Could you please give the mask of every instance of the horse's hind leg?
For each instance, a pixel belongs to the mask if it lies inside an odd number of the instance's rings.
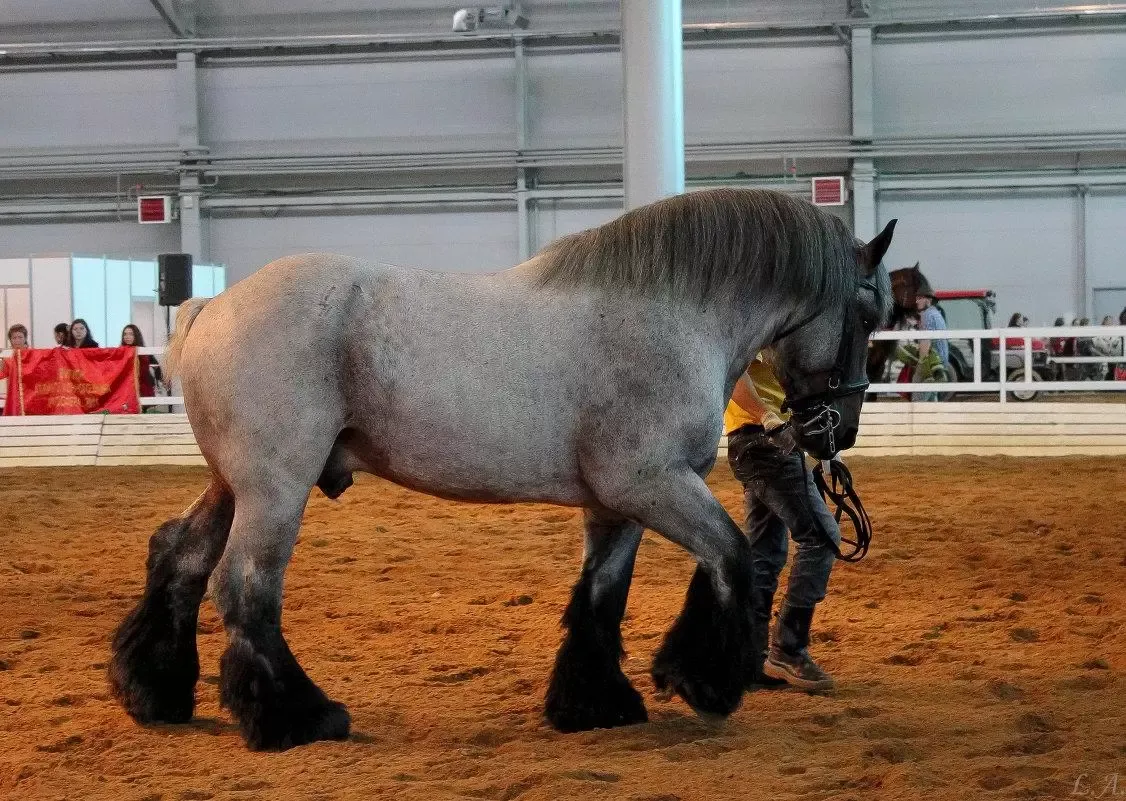
[[[146,585],[142,599],[119,626],[112,639],[112,657],[108,671],[112,692],[132,717],[141,722],[185,722],[191,719],[194,706],[194,689],[199,673],[196,634],[198,611],[210,575],[222,553],[230,529],[234,507],[232,494],[215,478],[204,493],[183,515],[161,525],[150,539]]]
[[[231,710],[249,747],[255,750],[280,750],[318,740],[347,738],[351,720],[344,706],[328,699],[297,663],[283,636],[281,626],[283,577],[294,547],[302,514],[314,477],[306,483],[275,475],[263,475],[251,489],[236,488],[236,510],[228,545],[212,578],[212,595],[222,615],[229,642],[220,666],[220,701]]]
[[[642,526],[618,516],[586,511],[586,540],[583,569],[561,621],[568,631],[558,651],[545,702],[545,716],[556,729],[567,732],[627,725],[647,721],[647,715],[640,695],[632,686],[620,668],[622,653],[620,622],[624,614],[636,553],[642,534]]]

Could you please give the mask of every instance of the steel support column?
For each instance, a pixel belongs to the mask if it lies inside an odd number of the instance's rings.
[[[624,159],[623,168],[626,210],[684,191],[684,146],[681,0],[621,0],[624,113]]]
[[[854,145],[870,144],[874,135],[874,70],[872,28],[858,26],[851,29],[849,45],[851,84],[851,137]],[[867,241],[876,235],[877,229],[874,161],[870,158],[858,158],[852,160],[851,172],[853,197],[853,229],[856,236]]]
[[[176,76],[176,103],[179,147],[186,152],[196,151],[200,146],[199,137],[199,96],[196,55],[191,52],[177,53]],[[200,207],[200,183],[198,173],[182,171],[180,179],[179,204],[181,239],[181,252],[190,253],[196,263],[207,258]]]

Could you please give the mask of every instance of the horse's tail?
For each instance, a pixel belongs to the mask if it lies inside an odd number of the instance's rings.
[[[169,381],[178,373],[183,346],[191,326],[210,298],[194,297],[185,301],[178,309],[175,330],[166,347],[164,369]]]

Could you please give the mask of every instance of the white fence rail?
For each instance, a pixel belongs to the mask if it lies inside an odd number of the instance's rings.
[[[1126,326],[1056,327],[973,329],[934,331],[909,330],[876,332],[872,339],[898,341],[943,340],[967,343],[972,359],[971,380],[946,383],[873,383],[868,390],[869,394],[902,393],[997,393],[999,402],[1006,403],[1009,392],[1126,392],[1126,381],[1088,380],[1052,380],[1044,374],[1052,364],[1126,364],[1120,344],[1119,355],[1076,356],[1056,358],[1051,355],[1050,340],[1073,339],[1117,338],[1121,342],[1126,342]],[[1046,340],[1049,346],[1047,351],[1033,349],[1034,340]],[[1010,340],[1021,340],[1021,347],[1013,349]],[[983,364],[983,356],[987,352],[990,360],[988,365]],[[1010,363],[1010,356],[1020,359],[1016,366]],[[1018,379],[1009,378],[1020,370]]]
[[[1126,381],[1088,380],[1052,380],[1042,375],[1050,365],[1126,364],[1126,355],[1053,357],[1049,352],[1033,350],[1033,340],[1117,338],[1124,344],[1119,351],[1126,349],[1126,326],[1083,326],[1071,327],[968,329],[937,331],[906,330],[902,331],[880,331],[873,335],[873,340],[894,341],[944,340],[967,343],[972,359],[971,380],[946,383],[873,383],[868,390],[869,395],[912,393],[997,393],[999,402],[1006,403],[1010,392],[1126,392]],[[141,406],[170,406],[182,412],[183,398],[179,395],[140,398]],[[138,354],[163,357],[163,349],[159,347],[138,347]],[[1009,347],[1009,340],[1021,340],[1022,346],[1014,349]],[[984,353],[989,353],[989,365],[982,364]],[[1019,364],[1010,364],[1010,357],[1019,358]],[[1020,376],[1014,380],[1010,376],[1018,371]],[[9,356],[11,351],[3,351],[0,355]]]

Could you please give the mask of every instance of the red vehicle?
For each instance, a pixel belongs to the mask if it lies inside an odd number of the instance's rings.
[[[942,313],[949,329],[988,329],[994,326],[993,314],[996,307],[996,295],[992,290],[942,290],[935,293],[936,304]],[[950,363],[955,382],[973,381],[973,343],[969,340],[950,340]],[[1010,382],[1024,381],[1024,339],[1016,337],[1007,337],[1005,342],[1007,371],[1006,380]],[[1049,357],[1050,342],[1046,339],[1036,338],[1032,340],[1032,359],[1033,381],[1050,380]],[[990,340],[989,360],[982,363],[982,380],[987,381],[999,380],[1000,338]],[[1009,394],[1015,400],[1032,400],[1038,393],[1018,390]]]
[[[988,329],[994,327],[995,292],[983,289],[963,290],[936,290],[935,295],[936,306],[943,315],[948,329],[959,330],[973,330]],[[972,382],[974,358],[972,339],[951,339],[949,352],[950,382]],[[1006,381],[1019,382],[1024,380],[1023,354],[1024,342],[1022,338],[1007,337],[1006,342]],[[1036,338],[1032,341],[1033,357],[1033,381],[1050,379],[1048,362],[1049,340]],[[999,363],[1000,341],[996,338],[989,341],[989,358],[982,361],[982,381],[995,381],[999,379]],[[1019,390],[1010,393],[1010,397],[1019,400],[1032,400],[1038,393]],[[912,368],[904,365],[898,377],[899,382],[910,382]],[[954,392],[939,393],[942,400],[953,398]]]

